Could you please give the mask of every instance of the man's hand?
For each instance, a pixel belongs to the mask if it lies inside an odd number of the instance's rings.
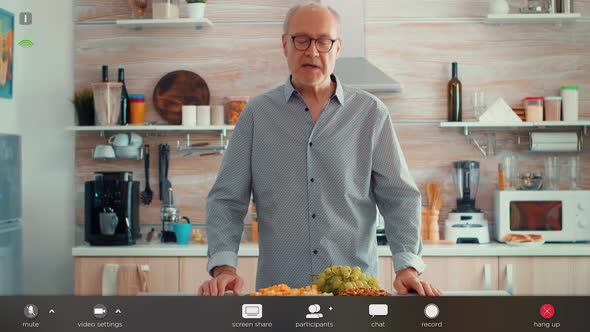
[[[238,295],[241,293],[243,286],[243,280],[236,272],[235,268],[228,266],[219,266],[214,268],[212,272],[213,278],[205,282],[199,287],[198,294],[200,296],[223,296],[225,292],[230,290],[233,291],[234,295]]]
[[[410,292],[413,291],[417,292],[420,296],[438,296],[442,295],[442,292],[425,281],[419,279],[417,271],[412,268],[406,268],[401,270],[396,273],[396,277],[394,281],[393,286],[397,293],[401,295],[406,295]]]

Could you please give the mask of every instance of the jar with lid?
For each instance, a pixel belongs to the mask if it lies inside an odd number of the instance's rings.
[[[578,121],[579,104],[578,106],[579,90],[579,86],[562,86],[561,91],[563,115],[563,121]]]
[[[226,110],[225,114],[226,118],[226,123],[229,125],[235,125],[238,121],[239,116],[249,100],[249,96],[230,96],[225,98],[226,104]]]
[[[523,99],[523,104],[525,108],[526,118],[526,122],[543,122],[543,107],[544,97],[540,97],[527,97]]]
[[[544,98],[544,103],[545,121],[561,121],[561,106],[562,98],[559,96],[548,96]]]
[[[180,16],[180,9],[179,0],[153,0],[152,7],[153,15],[152,15],[154,19],[178,19]]]

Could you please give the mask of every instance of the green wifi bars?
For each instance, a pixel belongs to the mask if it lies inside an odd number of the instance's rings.
[[[32,47],[34,44],[32,40],[28,39],[23,39],[18,42],[18,44],[19,46],[24,47]]]

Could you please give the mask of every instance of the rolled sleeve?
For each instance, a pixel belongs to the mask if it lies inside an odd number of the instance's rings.
[[[226,265],[236,267],[237,261],[237,254],[244,226],[244,218],[248,210],[251,194],[251,160],[253,121],[252,109],[247,106],[241,114],[230,141],[217,178],[207,198],[206,215],[209,260],[207,266],[209,273],[214,266]]]
[[[237,261],[238,257],[236,253],[232,251],[221,251],[217,252],[211,256],[209,258],[207,266],[207,270],[211,276],[212,275],[212,271],[214,267],[226,265],[237,268]]]
[[[381,125],[377,129],[375,135],[372,170],[373,191],[378,208],[384,220],[386,234],[394,259],[395,271],[411,266],[420,273],[424,270],[425,266],[421,258],[422,244],[420,236],[420,225],[421,195],[409,171],[402,151],[397,138],[388,112],[385,105],[379,104],[383,114]]]

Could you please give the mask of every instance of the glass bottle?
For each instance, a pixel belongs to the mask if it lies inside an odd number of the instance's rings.
[[[457,62],[452,62],[452,77],[448,84],[448,121],[453,122],[462,121],[462,85],[458,77],[458,66]]]

